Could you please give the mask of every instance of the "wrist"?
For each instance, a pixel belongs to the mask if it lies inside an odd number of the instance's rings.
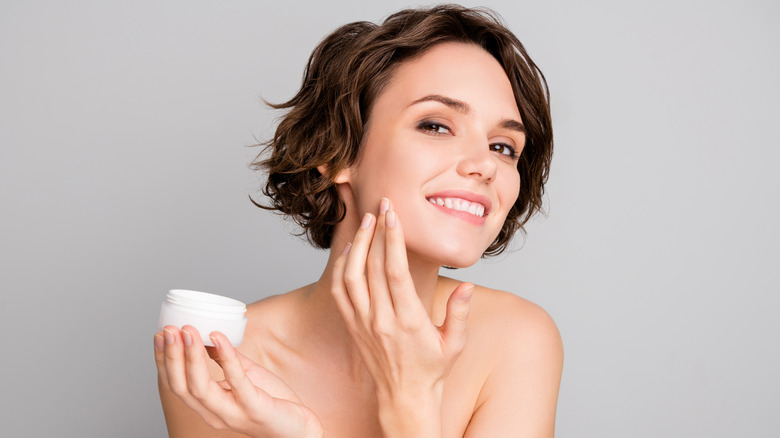
[[[385,438],[400,437],[414,438],[415,437],[428,438],[441,436],[441,425],[442,385],[436,385],[435,387],[422,390],[389,393],[378,392],[378,419]]]

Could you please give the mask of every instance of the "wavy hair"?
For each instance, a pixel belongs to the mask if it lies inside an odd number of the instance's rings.
[[[374,101],[388,83],[399,65],[420,56],[435,45],[448,42],[475,44],[487,51],[501,64],[509,79],[526,131],[526,141],[517,165],[521,183],[517,200],[511,209],[495,241],[486,249],[484,256],[499,254],[505,249],[512,237],[534,214],[542,209],[544,186],[548,178],[553,146],[553,137],[549,105],[549,92],[545,78],[515,35],[504,26],[497,14],[485,9],[471,9],[456,5],[440,5],[435,7],[403,10],[391,15],[379,25],[361,21],[342,26],[322,40],[310,56],[299,91],[287,102],[269,105],[273,108],[287,111],[280,121],[273,137],[263,144],[264,149],[250,165],[253,169],[267,172],[268,178],[262,192],[272,200],[270,206],[251,201],[260,208],[279,211],[299,224],[311,243],[318,248],[329,248],[336,225],[345,217],[346,207],[337,190],[333,177],[356,162]],[[324,164],[329,171],[324,176],[317,169]]]

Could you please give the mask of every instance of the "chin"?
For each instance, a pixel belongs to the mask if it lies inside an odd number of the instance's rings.
[[[449,244],[440,244],[433,246],[429,246],[425,248],[419,248],[421,251],[415,251],[411,248],[407,248],[417,253],[421,257],[433,261],[437,264],[454,268],[466,268],[475,264],[482,256],[485,249],[480,245],[473,245],[465,246],[461,244]]]
[[[447,266],[453,268],[467,268],[473,265],[480,260],[482,254],[480,253],[478,256],[469,258],[460,257],[449,260],[442,263],[443,266]]]

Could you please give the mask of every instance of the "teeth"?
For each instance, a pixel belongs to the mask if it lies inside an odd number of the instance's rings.
[[[484,217],[485,207],[478,203],[474,203],[458,198],[429,198],[429,202],[441,206],[458,211],[464,211],[479,217]]]

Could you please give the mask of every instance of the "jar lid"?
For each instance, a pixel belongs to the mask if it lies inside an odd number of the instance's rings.
[[[243,315],[246,311],[246,306],[243,302],[223,296],[210,293],[188,290],[174,289],[169,291],[166,297],[167,302],[173,304],[199,310],[205,310],[229,314]]]

